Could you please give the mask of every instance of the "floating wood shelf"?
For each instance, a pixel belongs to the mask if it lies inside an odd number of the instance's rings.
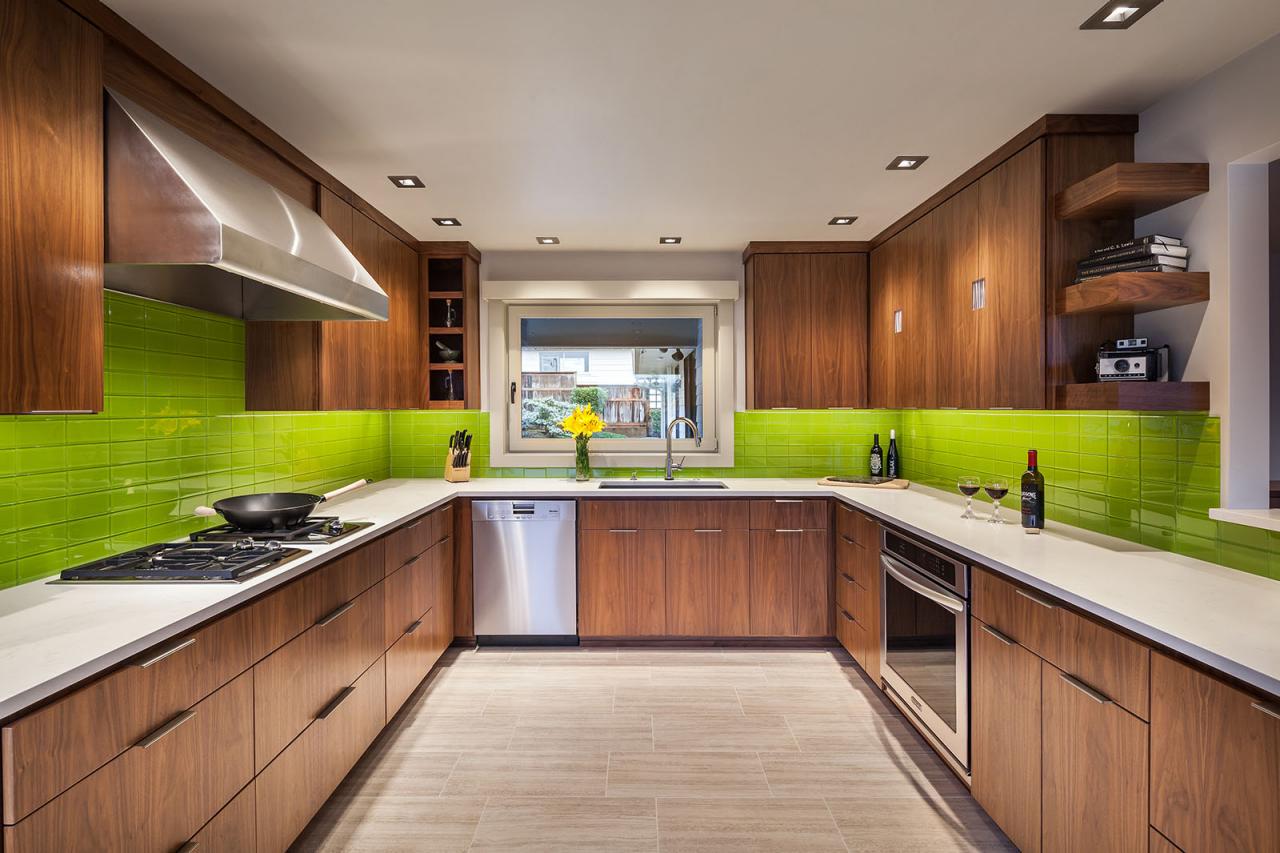
[[[1114,163],[1061,191],[1055,199],[1058,219],[1101,219],[1136,218],[1207,192],[1209,188],[1209,172],[1207,163]]]
[[[460,371],[465,369],[465,365],[461,362],[455,363],[431,363],[429,366],[430,370],[435,371]]]
[[[465,401],[459,401],[431,400],[428,404],[428,409],[461,409],[465,408]]]
[[[463,327],[429,327],[428,332],[433,335],[462,335],[465,333]]]
[[[1209,272],[1119,272],[1063,288],[1057,296],[1057,314],[1062,315],[1087,314],[1140,313],[1208,301],[1210,293]]]
[[[464,293],[461,291],[429,291],[427,295],[431,299],[443,299],[447,298],[458,299],[464,298]]]
[[[1095,382],[1057,386],[1055,390],[1055,408],[1061,410],[1205,411],[1209,408],[1210,394],[1210,382]]]

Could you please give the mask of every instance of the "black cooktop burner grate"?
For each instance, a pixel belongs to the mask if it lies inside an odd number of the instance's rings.
[[[244,541],[236,543],[207,543],[199,542],[152,545],[62,571],[61,580],[90,581],[237,581],[250,574],[308,552],[301,549],[281,547],[278,542],[258,543]]]
[[[262,531],[245,531],[230,523],[219,525],[189,534],[192,542],[234,542],[249,538],[257,542],[296,542],[300,544],[324,544],[369,526],[368,522],[343,522],[338,517],[309,517],[296,527]]]

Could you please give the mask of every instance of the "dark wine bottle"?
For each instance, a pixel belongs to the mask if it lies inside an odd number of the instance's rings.
[[[1045,521],[1044,510],[1044,478],[1038,469],[1037,451],[1031,448],[1028,452],[1028,467],[1021,477],[1021,512],[1022,526],[1027,533],[1037,534],[1043,529]]]
[[[870,477],[881,477],[883,474],[883,456],[878,433],[873,435],[873,444],[870,453],[869,461]]]
[[[886,462],[886,471],[885,476],[891,479],[898,479],[901,475],[901,471],[899,454],[896,442],[896,430],[891,430]]]

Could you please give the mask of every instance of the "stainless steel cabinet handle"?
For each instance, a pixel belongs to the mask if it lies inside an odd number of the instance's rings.
[[[188,841],[177,849],[176,853],[193,853],[200,847],[199,842],[193,841]]]
[[[855,545],[857,544],[854,540],[847,536],[841,533],[841,539],[846,543],[850,545]]]
[[[846,611],[842,609],[837,609],[840,614],[846,621],[853,622],[855,621]]]
[[[355,601],[351,600],[340,606],[330,613],[323,617],[315,623],[318,627],[323,627],[331,623],[354,607]]]
[[[146,750],[191,719],[195,717],[196,709],[190,709],[177,715],[138,741],[135,746]]]
[[[1110,698],[1070,675],[1064,673],[1060,673],[1062,679],[1066,682],[1092,699],[1100,704],[1109,704],[1113,701]]]
[[[1039,605],[1048,609],[1056,609],[1056,605],[1031,593],[1025,591],[1019,588],[1015,588],[1015,593]]]
[[[798,504],[803,502],[803,499],[774,499],[774,503],[779,504]]]
[[[1280,720],[1280,712],[1274,708],[1257,702],[1251,703],[1251,707],[1267,715]]]
[[[354,690],[354,686],[348,686],[338,693],[336,697],[317,714],[316,720],[323,720],[330,716]]]
[[[774,533],[788,533],[786,534],[802,533],[804,529],[775,529]]]
[[[694,529],[693,533],[702,534],[710,534],[712,533],[716,534],[724,532],[719,527],[714,529]]]
[[[1010,638],[999,631],[985,624],[980,623],[983,630],[990,635],[1002,643],[1007,646],[1011,646],[1015,645],[1015,641]]]
[[[932,588],[910,577],[897,567],[897,561],[882,552],[881,563],[884,571],[909,589],[950,611],[957,614],[963,613],[965,609],[965,604],[963,600],[949,595],[937,589]]]
[[[854,583],[854,579],[846,573],[840,571],[839,575],[845,582],[850,583]]]
[[[637,529],[610,529],[608,532],[615,534],[633,534],[638,532]]]
[[[144,669],[154,665],[187,647],[194,645],[198,641],[196,637],[192,636],[144,661],[138,662],[137,666]]]
[[[404,632],[405,636],[414,633],[422,624],[422,620],[420,619],[415,621],[408,626]]]

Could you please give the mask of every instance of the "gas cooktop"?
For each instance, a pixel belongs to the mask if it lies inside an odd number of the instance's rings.
[[[190,534],[192,542],[236,542],[247,538],[259,543],[272,541],[302,544],[328,544],[371,526],[372,522],[345,522],[338,518],[321,516],[308,518],[292,528],[247,531],[228,523],[209,528]]]
[[[233,543],[195,542],[168,543],[148,546],[62,571],[59,578],[63,581],[144,582],[238,582],[255,573],[284,563],[308,553],[305,549],[284,547],[277,541],[259,543],[241,536],[241,540]]]

